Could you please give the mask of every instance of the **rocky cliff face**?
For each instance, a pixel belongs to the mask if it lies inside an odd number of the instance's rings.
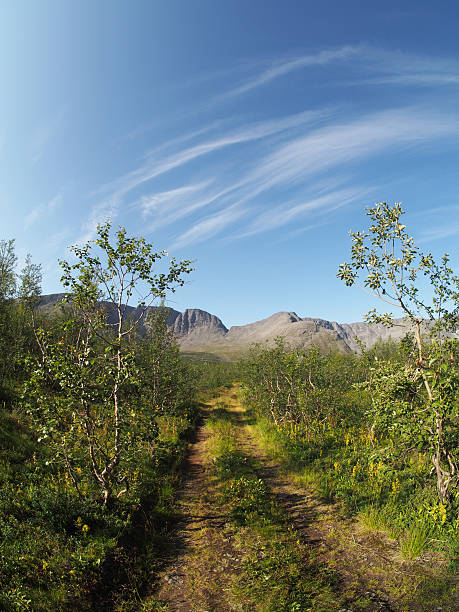
[[[293,312],[279,312],[263,320],[248,325],[231,327],[224,342],[240,345],[247,345],[253,343],[269,342],[278,337],[283,337],[292,347],[299,348],[314,344],[323,350],[329,350],[333,347],[346,353],[350,348],[336,330],[326,321],[307,318],[303,319]]]
[[[301,318],[294,312],[279,312],[265,319],[253,323],[240,326],[232,326],[225,339],[230,342],[241,343],[260,342],[266,339],[275,337],[287,329],[293,324],[300,322]]]
[[[349,324],[342,324],[317,318],[301,318],[294,312],[279,312],[265,319],[241,326],[234,326],[225,332],[225,328],[219,319],[215,318],[219,324],[217,328],[212,329],[206,325],[204,318],[199,330],[192,326],[188,328],[187,336],[178,334],[178,340],[182,348],[191,349],[196,351],[203,350],[229,356],[234,356],[244,351],[253,343],[265,343],[272,344],[276,337],[282,337],[291,347],[298,348],[317,346],[322,351],[337,350],[341,352],[359,351],[358,340],[362,341],[369,349],[379,340],[399,340],[412,330],[411,326],[402,319],[396,319],[394,327],[388,328],[382,325],[369,325],[363,321]]]
[[[219,341],[225,337],[228,331],[219,318],[205,311],[198,309],[187,309],[176,318],[172,327],[182,348],[191,348],[214,343]]]

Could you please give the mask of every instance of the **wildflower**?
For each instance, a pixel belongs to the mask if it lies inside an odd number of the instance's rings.
[[[392,490],[391,494],[395,497],[399,494],[400,490],[400,486],[399,481],[397,476],[396,478],[392,483]]]
[[[375,467],[373,462],[370,462],[368,470],[369,472],[369,478],[372,479],[376,472]]]
[[[440,524],[442,525],[445,523],[447,515],[446,514],[446,506],[443,504],[439,504],[439,512]]]
[[[352,477],[355,478],[358,470],[358,464],[355,464],[353,467],[352,473]]]
[[[435,505],[430,509],[426,511],[431,515],[434,522],[439,522],[441,526],[446,522],[447,514],[445,505],[440,503]]]
[[[86,524],[84,524],[81,529],[83,534],[87,534],[89,530],[89,526]]]

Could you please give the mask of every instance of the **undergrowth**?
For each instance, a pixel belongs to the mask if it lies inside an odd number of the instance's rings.
[[[2,588],[0,595],[0,608],[6,611],[55,611],[72,609],[89,610],[119,610],[138,609],[141,591],[152,576],[164,532],[174,515],[173,498],[178,479],[177,470],[186,452],[196,413],[195,409],[189,411],[190,418],[164,417],[159,422],[160,435],[149,457],[139,458],[135,490],[106,508],[90,496],[80,497],[67,478],[50,463],[47,467],[46,449],[37,445],[33,433],[24,422],[9,412],[1,414],[0,462],[0,581]]]

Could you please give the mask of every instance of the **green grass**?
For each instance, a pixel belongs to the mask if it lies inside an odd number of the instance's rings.
[[[403,558],[410,560],[418,558],[428,547],[431,539],[433,530],[431,525],[421,520],[414,524],[403,539],[400,546],[400,551]]]
[[[301,429],[276,428],[273,424],[263,419],[258,419],[254,431],[258,441],[267,454],[280,462],[285,471],[295,478],[298,483],[313,487],[317,495],[327,502],[338,502],[345,513],[359,518],[367,527],[385,531],[392,537],[405,541],[413,526],[420,521],[429,527],[432,535],[424,544],[429,549],[446,552],[454,556],[455,546],[459,536],[458,503],[454,501],[447,510],[439,504],[434,485],[429,475],[430,466],[426,457],[414,452],[394,469],[390,459],[385,459],[378,448],[359,438],[359,434],[345,430],[325,431],[319,436],[308,440]],[[353,438],[353,443],[345,442]]]
[[[227,410],[225,404],[220,399],[213,408],[205,423],[205,429],[207,433],[206,450],[207,457],[210,462],[219,457],[234,450],[237,444],[235,431],[233,421],[230,414]]]
[[[187,361],[196,362],[220,363],[226,361],[222,357],[218,355],[213,353],[194,351],[181,351],[181,356]]]

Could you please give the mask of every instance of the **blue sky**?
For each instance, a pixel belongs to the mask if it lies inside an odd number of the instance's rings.
[[[44,266],[44,292],[60,291],[58,258],[66,258],[68,245],[93,238],[96,225],[108,217],[175,256],[195,260],[196,271],[168,303],[176,309],[201,308],[219,316],[226,325],[244,324],[283,310],[345,322],[357,321],[376,303],[356,289],[347,289],[335,276],[349,252],[348,230],[365,227],[364,208],[380,201],[402,201],[407,212],[404,222],[423,248],[436,254],[450,252],[457,267],[459,235],[459,40],[457,36],[459,8],[456,2],[398,2],[230,0],[99,1],[0,1],[0,184],[1,238],[15,238],[20,259],[28,252]]]

